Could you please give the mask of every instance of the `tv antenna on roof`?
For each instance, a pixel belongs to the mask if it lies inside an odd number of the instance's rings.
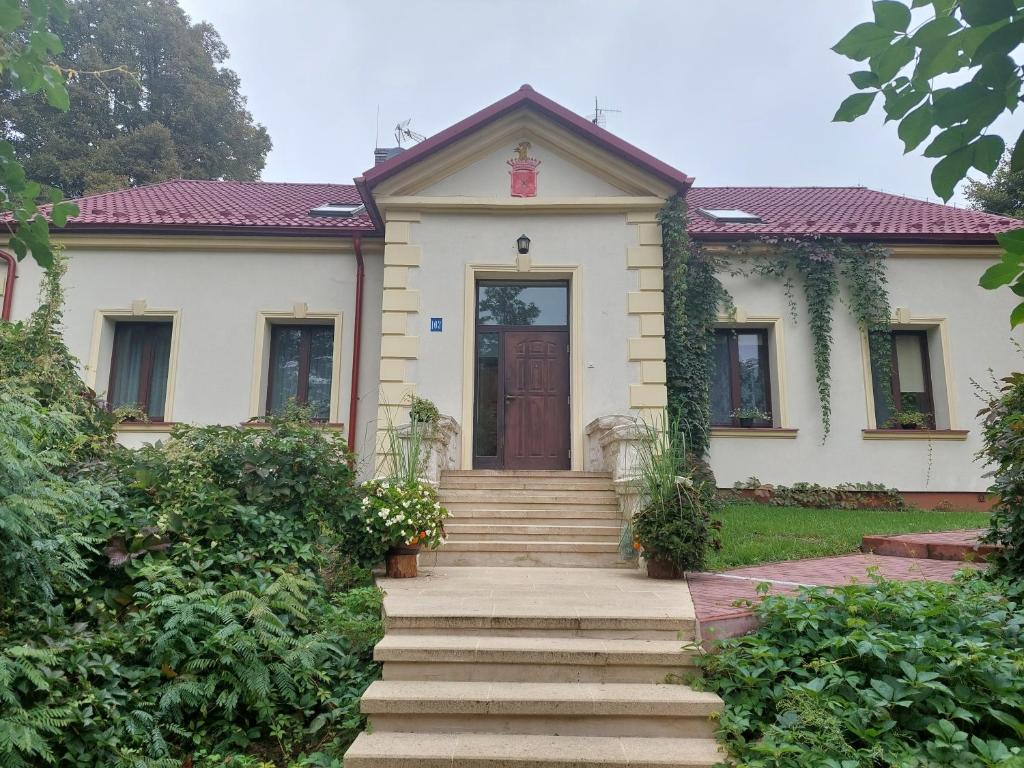
[[[606,127],[607,121],[606,115],[609,113],[621,113],[621,110],[599,106],[597,97],[595,97],[594,104],[594,112],[589,118],[591,122],[603,128]]]
[[[409,140],[415,143],[423,141],[426,137],[419,133],[414,131],[409,127],[411,118],[398,123],[395,127],[395,140],[400,148],[403,144],[403,140]]]

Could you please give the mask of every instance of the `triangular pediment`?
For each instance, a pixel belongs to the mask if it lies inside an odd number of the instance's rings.
[[[500,199],[522,197],[551,198],[561,200],[626,197],[666,197],[685,190],[693,179],[525,86],[509,96],[366,172],[356,183],[376,199],[404,197]]]
[[[668,196],[673,190],[666,184],[588,141],[565,130],[552,122],[525,111],[481,128],[440,151],[430,154],[379,185],[374,191],[376,195],[392,195],[438,197],[499,197],[511,195],[511,167],[524,145],[529,158],[536,161],[536,198],[553,197]]]

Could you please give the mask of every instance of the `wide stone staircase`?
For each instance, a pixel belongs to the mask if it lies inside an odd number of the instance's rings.
[[[453,513],[446,525],[449,541],[439,550],[423,554],[419,560],[423,565],[467,566],[633,567],[634,563],[622,561],[619,555],[621,524],[619,508],[610,474],[587,472],[473,470],[444,472],[439,492],[441,503]]]
[[[373,653],[382,666],[382,678],[367,689],[360,704],[370,723],[344,757],[345,768],[536,768],[582,766],[658,768],[682,766],[710,768],[724,759],[714,739],[715,717],[723,705],[718,697],[681,683],[695,674],[693,645],[698,629],[686,582],[659,582],[621,567],[585,567],[587,557],[608,565],[620,565],[614,550],[531,549],[544,544],[564,545],[580,541],[617,541],[618,519],[607,506],[608,477],[575,473],[512,475],[452,473],[444,479],[445,500],[458,505],[449,531],[471,547],[441,552],[452,559],[482,557],[488,566],[424,566],[416,579],[382,579],[386,634]],[[571,558],[570,568],[553,565],[568,555],[587,556]],[[579,492],[576,510],[566,496]],[[615,528],[593,539],[600,528]],[[511,565],[493,565],[494,556]]]

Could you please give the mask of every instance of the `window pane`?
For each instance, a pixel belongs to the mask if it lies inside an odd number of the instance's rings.
[[[497,425],[499,380],[498,359],[499,333],[483,333],[478,335],[478,346],[476,366],[476,408],[474,422],[474,455],[482,457],[497,457]]]
[[[109,405],[113,408],[129,405],[135,406],[139,403],[139,386],[143,371],[142,367],[145,339],[141,324],[118,323],[115,328],[113,366],[108,397]]]
[[[893,343],[896,357],[900,388],[900,402],[898,406],[903,411],[915,410],[930,416],[932,408],[930,393],[930,383],[927,379],[926,372],[924,333],[900,333],[894,335]]]
[[[732,397],[729,344],[731,331],[720,331],[715,333],[713,356],[713,375],[711,385],[711,400],[712,424],[719,425],[731,425]]]
[[[332,360],[334,329],[330,326],[311,327],[310,355],[308,385],[308,404],[313,419],[328,420],[330,413],[330,403],[332,376]]]
[[[171,323],[160,323],[147,326],[148,333],[152,347],[152,366],[148,399],[148,417],[153,420],[163,420],[165,407],[171,338]]]
[[[481,325],[500,325],[529,326],[533,325],[566,326],[568,321],[568,286],[564,284],[524,284],[502,283],[479,283],[478,288],[477,322]]]
[[[124,322],[116,324],[111,376],[108,394],[109,405],[113,408],[129,405],[143,408],[151,420],[164,420],[172,325],[165,322]],[[143,392],[139,391],[148,379],[148,388]]]
[[[292,400],[298,397],[298,377],[302,336],[301,326],[276,325],[272,327],[272,336],[270,370],[270,391],[268,397],[268,413],[278,413]]]
[[[875,360],[877,339],[876,333],[884,333],[876,331],[869,335],[869,346],[871,350],[872,389],[875,409],[876,426],[881,428],[888,424],[892,416],[892,395],[891,382],[883,381]]]
[[[767,342],[766,334],[758,333],[737,333],[740,392],[740,407],[757,409],[767,414],[770,410],[766,395],[767,373],[764,369],[762,361],[768,359],[764,348]]]

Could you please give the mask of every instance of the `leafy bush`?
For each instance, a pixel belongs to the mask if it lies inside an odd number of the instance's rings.
[[[1003,549],[990,559],[998,570],[1018,579],[1024,579],[1024,373],[1016,373],[1003,380],[1001,389],[978,415],[983,417],[985,446],[979,456],[994,466],[991,492],[997,501],[992,511],[990,527],[984,541],[1000,545]]]
[[[651,426],[638,446],[638,464],[640,487],[640,500],[632,521],[635,543],[646,560],[660,560],[671,564],[681,571],[702,570],[708,546],[718,547],[714,532],[721,524],[712,520],[712,512],[716,509],[714,476],[706,462],[687,454],[683,431],[674,428],[670,435]]]
[[[215,765],[214,754],[234,765],[330,766],[363,726],[357,700],[379,672],[370,650],[382,634],[379,593],[362,567],[367,539],[349,454],[342,442],[294,413],[258,429],[177,427],[165,444],[131,452],[113,443],[113,417],[102,411],[77,377],[75,363],[60,340],[60,274],[51,274],[43,306],[27,324],[0,323],[0,628],[0,766],[180,766],[190,754],[198,765]]]
[[[747,768],[897,766],[904,768],[942,766],[965,768],[1024,765],[1024,591],[1018,586],[991,583],[976,575],[963,575],[956,584],[876,581],[874,585],[805,589],[799,597],[768,596],[755,609],[762,626],[752,634],[722,642],[716,655],[703,656],[704,686],[720,694],[726,702],[720,733],[732,754]]]

